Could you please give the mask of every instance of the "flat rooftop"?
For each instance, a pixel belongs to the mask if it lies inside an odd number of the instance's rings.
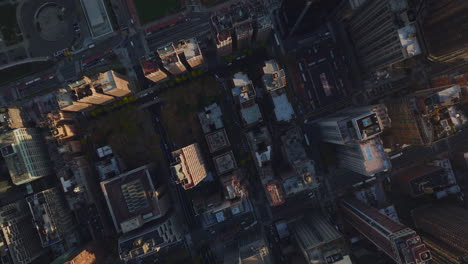
[[[177,177],[180,183],[183,184],[184,189],[189,189],[194,187],[197,185],[207,177],[207,173],[206,164],[199,146],[198,143],[195,143],[173,152],[172,154],[175,158],[177,162],[176,164],[172,165],[173,172]]]
[[[265,67],[264,65],[263,70],[264,76],[263,74],[262,80],[264,84],[267,91],[270,91],[278,89],[283,88],[286,86],[286,78],[284,69],[281,69],[277,62],[274,60],[270,60],[265,62]]]
[[[177,43],[176,50],[179,53],[183,52],[187,60],[189,60],[193,58],[201,55],[201,52],[197,41],[196,38],[190,38],[192,39],[182,40]]]
[[[289,163],[293,164],[307,159],[307,155],[305,149],[303,145],[304,140],[304,136],[298,128],[294,128],[287,131],[281,138],[284,150],[288,159]]]
[[[281,95],[272,97],[274,106],[274,109],[276,120],[280,122],[283,121],[287,122],[293,119],[295,113],[287,97],[286,93],[281,94]]]
[[[147,166],[143,166],[108,180],[101,182],[101,187],[103,192],[116,229],[118,231],[124,231],[121,224],[125,223],[132,224],[126,221],[142,218],[138,220],[144,222],[160,217],[160,211],[159,204],[155,194],[155,190],[148,167]],[[143,225],[141,224],[135,223],[136,228]],[[129,227],[130,231],[135,228]]]
[[[228,11],[223,11],[223,12],[216,14],[211,17],[211,23],[213,27],[218,41],[224,41],[232,39],[230,30],[231,31],[233,26],[232,22],[232,18],[229,13]]]
[[[399,29],[398,30],[398,35],[404,52],[403,53],[405,57],[412,57],[421,54],[421,49],[418,40],[416,36],[416,28],[414,24],[411,24]]]
[[[179,59],[177,55],[176,50],[173,44],[174,43],[170,43],[165,46],[161,47],[157,49],[157,53],[158,53],[162,61],[162,62],[165,66],[170,64],[175,63],[179,61]]]
[[[250,106],[245,108],[243,108],[241,109],[241,113],[242,119],[245,125],[247,126],[255,124],[258,122],[260,122],[263,120],[262,117],[258,104],[254,104]]]
[[[205,136],[210,152],[213,153],[230,146],[230,143],[225,129],[221,129],[214,132],[210,133]]]
[[[142,59],[140,62],[144,75],[146,76],[152,73],[159,71],[160,69],[156,62],[154,58],[150,58],[152,59]]]
[[[222,118],[222,112],[220,107],[215,103],[213,104],[205,107],[203,112],[199,112],[198,116],[204,133],[214,132],[213,131],[223,128],[224,126]]]
[[[89,28],[93,38],[98,38],[113,32],[112,26],[110,22],[108,14],[103,1],[101,0],[80,0],[81,4],[84,11]]]
[[[232,151],[230,151],[214,157],[213,156],[213,160],[217,171],[219,175],[221,175],[232,171],[236,169],[237,168],[237,164],[234,155]]]
[[[256,93],[255,89],[252,83],[247,74],[240,72],[234,74],[233,78],[233,82],[234,88],[232,89],[232,93],[234,97],[238,97],[241,104],[248,101],[255,99]]]

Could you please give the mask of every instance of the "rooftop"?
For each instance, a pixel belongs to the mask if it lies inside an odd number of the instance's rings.
[[[269,201],[272,206],[279,206],[285,203],[285,200],[283,191],[280,184],[279,183],[275,181],[272,181],[265,186],[265,187],[268,193],[268,195],[267,197]]]
[[[286,78],[284,69],[281,69],[277,62],[274,60],[270,60],[265,62],[265,66],[263,68],[263,72],[264,74],[262,78],[264,84],[268,92],[269,91],[275,90],[277,89],[284,88],[286,85]]]
[[[260,167],[262,167],[262,164],[267,162],[271,160],[272,145],[272,139],[267,127],[263,126],[262,127],[256,128],[247,132],[247,138],[249,145],[251,149],[255,154],[256,160],[256,164]]]
[[[208,133],[220,129],[224,127],[222,116],[221,108],[215,103],[213,104],[208,106],[204,108],[204,111],[199,113],[198,116],[204,133]]]
[[[156,62],[155,58],[152,58],[148,59],[142,59],[140,62],[144,75],[146,76],[158,71],[160,71],[160,69]]]
[[[158,53],[161,59],[164,66],[169,65],[173,63],[179,62],[179,59],[177,55],[176,50],[173,44],[174,43],[170,43],[165,46],[161,47],[157,49],[157,53]]]
[[[284,121],[286,122],[291,120],[294,116],[294,111],[287,97],[286,93],[276,96],[272,97],[274,105],[274,109],[276,120],[279,122]]]
[[[161,217],[160,209],[156,192],[149,169],[150,167],[147,165],[135,169],[105,181],[101,182],[101,187],[103,192],[116,229],[119,233],[121,231],[125,233],[141,227],[145,223],[151,220]]]
[[[234,97],[238,97],[239,102],[242,104],[248,101],[253,100],[255,99],[256,93],[255,89],[252,83],[252,82],[247,75],[241,72],[239,72],[234,74],[233,78],[233,82],[234,88],[232,89],[232,93]]]
[[[232,22],[232,18],[227,10],[216,14],[211,17],[211,23],[214,28],[217,38],[219,42],[229,40],[233,37],[231,37],[231,32],[230,32],[233,26]]]
[[[281,138],[284,150],[289,163],[292,165],[308,159],[305,149],[303,145],[304,137],[302,133],[299,128],[294,128],[287,131]]]
[[[175,216],[172,216],[167,219],[149,227],[144,230],[132,232],[119,238],[119,255],[122,260],[127,261],[134,259],[141,258],[155,254],[163,248],[179,242],[183,239],[183,234],[179,227],[180,226]]]
[[[416,28],[414,24],[409,24],[402,28],[398,29],[398,33],[401,45],[402,45],[405,57],[410,57],[415,56],[421,54],[421,49],[419,45],[418,40],[416,36]]]
[[[345,159],[350,153],[347,148],[351,149],[356,150],[356,154],[363,157],[362,161],[360,158],[359,162],[362,162],[365,169],[365,171],[368,176],[372,176],[379,172],[386,171],[391,168],[391,162],[387,154],[384,150],[382,142],[380,137],[375,137],[364,142],[356,143],[352,143],[345,145],[341,145],[337,146],[338,163],[346,164],[348,162],[352,162],[354,166],[356,161],[355,159],[349,160]],[[340,154],[343,149],[345,157],[340,158]],[[342,166],[347,168],[351,166],[349,166]],[[354,154],[355,151],[350,151]]]
[[[292,231],[300,247],[308,253],[314,252],[313,260],[325,260],[330,251],[335,251],[339,254],[343,254],[345,252],[341,252],[343,246],[342,235],[326,220],[324,216],[316,212],[306,215],[303,219],[296,221],[292,226]],[[335,242],[337,243],[334,246],[329,244]]]
[[[231,173],[220,176],[221,181],[225,189],[224,188],[225,194],[225,199],[229,200],[237,198],[241,198],[247,196],[248,194],[245,184],[242,184],[241,181],[242,181],[241,170],[237,169],[232,172]]]
[[[320,185],[316,177],[315,162],[311,160],[305,160],[301,162],[294,164],[294,168],[296,172],[295,176],[284,179],[282,183],[285,191],[286,196],[288,196],[296,194],[306,190],[311,190],[316,188]]]
[[[205,135],[206,141],[207,141],[210,152],[213,153],[230,146],[230,143],[226,133],[226,130],[224,128]]]
[[[238,3],[231,7],[230,11],[232,19],[234,26],[238,26],[237,25],[250,20],[251,18],[250,5],[245,3]]]
[[[224,153],[217,156],[213,157],[213,159],[218,175],[220,175],[225,174],[234,170],[238,167],[237,166],[236,160],[232,151],[231,151]]]
[[[91,32],[93,38],[98,38],[113,32],[112,26],[110,22],[104,2],[101,0],[80,0],[81,4],[85,12],[87,22]]]
[[[244,125],[247,126],[253,125],[263,120],[258,104],[254,104],[250,106],[245,108],[242,108],[241,110],[241,114]]]
[[[103,160],[99,161],[94,164],[96,164],[96,168],[98,172],[99,177],[101,181],[112,178],[113,177],[120,174],[120,171],[118,161],[116,157],[115,156],[111,156]]]
[[[63,219],[57,217],[62,215],[56,211],[62,208],[57,204],[55,199],[59,198],[58,194],[56,189],[50,189],[43,192],[41,192],[27,198],[28,203],[33,217],[33,221],[35,224],[39,234],[43,247],[46,247],[56,243],[62,240],[63,238],[57,227],[59,223],[55,222]],[[48,199],[49,195],[51,199]]]
[[[177,43],[176,49],[177,53],[184,53],[185,56],[187,60],[189,60],[200,55],[202,55],[201,54],[198,43],[196,39],[197,38],[190,38],[192,39],[182,40]]]
[[[198,143],[195,143],[173,152],[172,155],[176,158],[176,163],[172,165],[172,171],[177,177],[179,183],[183,184],[184,189],[189,189],[194,187],[197,185],[207,177],[207,171],[205,162],[201,151],[199,147]]]

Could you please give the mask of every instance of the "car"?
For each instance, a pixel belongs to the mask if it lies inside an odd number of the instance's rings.
[[[93,44],[89,44],[88,47],[88,49],[91,49],[95,47],[95,46],[94,42]]]
[[[133,41],[130,41],[131,46],[134,48],[134,44]]]

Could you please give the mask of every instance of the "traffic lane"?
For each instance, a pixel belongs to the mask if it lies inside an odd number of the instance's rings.
[[[171,42],[175,42],[180,40],[189,38],[194,37],[198,37],[210,31],[209,23],[208,22],[204,23],[194,24],[187,24],[182,27],[174,27],[169,31],[160,32],[154,33],[146,37],[150,50],[155,50],[158,48]]]

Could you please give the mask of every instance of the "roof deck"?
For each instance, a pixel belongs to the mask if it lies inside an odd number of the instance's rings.
[[[127,232],[140,227],[143,223],[161,216],[158,199],[155,194],[155,189],[147,166],[143,166],[110,179],[101,183],[101,187],[107,202],[115,227],[117,231]]]

